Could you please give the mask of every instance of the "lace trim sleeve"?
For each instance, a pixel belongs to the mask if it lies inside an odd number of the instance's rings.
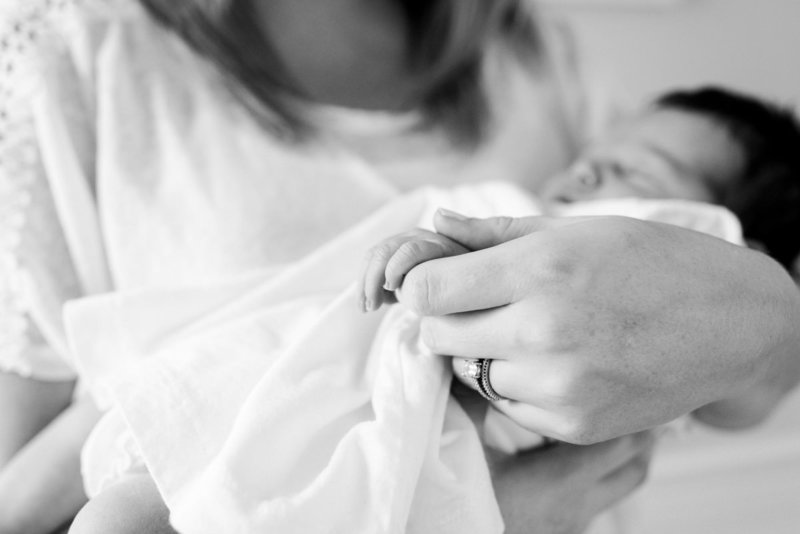
[[[0,9],[0,20],[5,21],[0,27],[0,370],[44,380],[62,380],[74,377],[74,373],[63,357],[65,353],[60,315],[63,302],[81,293],[39,155],[32,111],[32,102],[37,92],[37,84],[41,83],[36,58],[46,47],[52,37],[49,26],[53,18],[78,4],[80,0],[25,0],[18,2],[6,2]]]

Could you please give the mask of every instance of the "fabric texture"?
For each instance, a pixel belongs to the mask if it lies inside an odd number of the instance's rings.
[[[61,305],[67,300],[85,293],[87,289],[75,267],[47,178],[47,171],[38,137],[35,106],[43,91],[45,63],[65,55],[62,36],[52,31],[51,23],[77,4],[90,4],[90,0],[55,1],[37,0],[28,2],[5,2],[0,8],[0,180],[0,370],[42,380],[70,380],[75,378],[74,369],[67,363],[61,316]],[[66,118],[84,114],[80,95],[63,92],[60,111]],[[75,73],[68,70],[69,63],[61,62],[59,76],[66,86],[77,87]],[[71,142],[61,149],[68,153]],[[76,139],[87,137],[76,134]]]
[[[450,373],[444,362],[418,343],[418,318],[398,307],[382,314],[363,315],[357,308],[354,284],[364,251],[382,237],[414,226],[442,205],[485,216],[500,213],[515,215],[533,212],[524,194],[509,186],[486,186],[449,195],[426,189],[390,204],[296,264],[274,273],[209,286],[98,297],[71,304],[67,314],[74,347],[91,390],[102,392],[128,424],[172,512],[172,522],[182,532],[428,532],[502,532],[502,527],[478,437],[468,418],[449,396]],[[88,483],[109,479],[101,470],[120,462],[85,455],[84,469]]]
[[[110,420],[125,421],[172,513],[173,525],[186,534],[219,532],[369,532],[502,532],[502,525],[481,448],[481,441],[468,418],[448,395],[450,374],[445,361],[434,356],[418,340],[418,317],[398,306],[385,313],[362,315],[356,308],[355,284],[364,250],[384,237],[430,222],[437,206],[476,216],[542,214],[539,203],[509,183],[459,187],[452,191],[424,189],[394,201],[299,262],[280,271],[191,288],[116,293],[70,304],[67,316],[71,339],[89,388],[112,406]],[[630,199],[570,205],[569,214],[619,214],[681,221],[697,228],[717,228],[722,237],[740,241],[739,224],[731,213],[720,207],[683,201],[648,201]],[[121,461],[113,446],[103,446],[97,433],[84,454],[84,471],[90,495],[127,473],[112,471],[135,462]],[[517,427],[491,408],[488,443],[500,443]],[[511,452],[536,445],[538,437],[513,435]]]

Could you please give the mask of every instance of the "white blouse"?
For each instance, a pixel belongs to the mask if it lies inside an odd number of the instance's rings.
[[[577,75],[566,61],[567,51],[555,31],[540,65],[528,68],[497,46],[487,60],[486,77],[494,115],[493,132],[478,150],[456,149],[440,132],[419,129],[417,113],[391,114],[309,104],[309,113],[321,133],[315,141],[299,146],[279,141],[260,128],[224,85],[222,73],[173,34],[156,24],[134,0],[30,0],[15,2],[0,38],[0,287],[0,369],[44,380],[66,380],[76,376],[65,345],[61,313],[64,302],[89,294],[146,287],[188,284],[294,261],[364,217],[400,192],[424,184],[447,185],[485,180],[507,180],[531,186],[570,162],[582,141],[587,114]]]

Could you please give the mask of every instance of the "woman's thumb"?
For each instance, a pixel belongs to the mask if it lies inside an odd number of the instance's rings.
[[[552,219],[547,217],[526,217],[522,218],[502,217],[495,217],[483,219],[470,218],[446,209],[440,208],[433,219],[436,231],[460,243],[470,250],[479,250],[495,246],[500,244],[546,228],[551,225]]]

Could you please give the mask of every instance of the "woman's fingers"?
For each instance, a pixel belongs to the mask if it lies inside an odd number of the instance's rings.
[[[588,446],[573,445],[561,442],[557,446],[539,453],[541,463],[549,462],[557,472],[558,476],[572,479],[578,484],[587,486],[594,484],[611,482],[620,470],[625,469],[635,459],[639,464],[643,454],[650,454],[655,442],[652,432],[643,432],[629,435]]]
[[[501,252],[486,255],[486,251],[479,251],[454,257],[435,260],[419,265],[407,274],[398,296],[402,303],[421,315],[442,315],[498,307],[512,302],[514,292],[513,280],[504,281],[502,273],[508,273],[502,266],[511,262],[511,258]]]
[[[536,410],[537,420],[546,414],[538,414],[538,409],[545,409],[552,411],[558,399],[550,399],[552,387],[545,382],[550,376],[559,374],[558,368],[558,362],[544,362],[540,367],[528,361],[521,362],[492,359],[487,378],[493,390],[500,396],[510,402],[499,402],[498,407],[502,412],[511,411],[515,412],[514,418],[519,415],[512,403],[521,402]],[[464,359],[459,357],[452,359],[452,366],[454,374],[459,381],[472,389],[477,390],[477,383],[468,375],[469,365],[475,359]],[[539,426],[531,427],[531,414],[526,414],[526,427],[537,432],[544,431]],[[519,374],[529,375],[530,379],[524,383],[519,380]]]
[[[500,344],[508,339],[505,335],[509,329],[503,322],[505,314],[502,308],[488,311],[481,311],[435,317],[423,317],[421,321],[421,336],[423,341],[432,352],[442,355],[457,355],[463,358],[494,358],[501,357],[506,360],[509,356],[509,343],[501,350]]]
[[[598,443],[592,435],[587,435],[584,428],[595,428],[587,424],[585,414],[576,408],[572,400],[571,390],[577,388],[584,390],[580,396],[591,396],[596,381],[588,379],[586,387],[575,377],[575,373],[568,368],[569,362],[555,357],[543,358],[537,361],[529,360],[508,361],[497,359],[492,360],[488,373],[490,387],[503,399],[492,403],[495,408],[503,413],[520,426],[533,432],[557,439],[563,442],[584,445]],[[477,391],[479,387],[475,379],[470,377],[464,364],[468,360],[453,358],[452,363],[455,376],[460,382]]]
[[[495,490],[509,534],[535,532],[545,534],[554,534],[566,532],[582,532],[598,512],[618,503],[638,487],[644,479],[653,443],[652,436],[643,434],[627,436],[610,441],[589,446],[576,446],[564,444],[545,450],[539,449],[500,459],[491,464]]]
[[[457,222],[459,231],[446,236],[469,248],[496,245],[463,255],[431,261],[418,266],[407,275],[400,296],[401,302],[421,315],[436,316],[493,308],[506,305],[527,297],[530,292],[545,288],[557,278],[563,278],[566,273],[562,272],[565,267],[572,267],[559,255],[563,248],[551,233],[539,230],[575,225],[586,219],[580,218],[551,219],[542,217],[531,217],[522,219],[499,218],[491,219],[469,219],[464,222]],[[473,240],[470,233],[473,229],[477,232]]]
[[[587,455],[581,469],[587,478],[597,478],[603,483],[612,481],[621,470],[626,470],[632,461],[638,466],[646,466],[648,462],[642,460],[649,457],[655,444],[655,434],[651,431],[644,431],[600,443],[589,447],[583,446],[577,446],[582,452],[593,448],[591,455]]]
[[[542,217],[533,217],[518,219],[503,217],[487,219],[466,219],[441,209],[436,216],[436,226],[444,231],[440,234],[419,229],[392,237],[372,248],[368,253],[362,277],[362,308],[366,311],[377,309],[385,299],[386,290],[394,291],[403,283],[402,300],[413,309],[424,314],[436,315],[496,307],[513,301],[514,284],[518,282],[518,276],[511,277],[505,284],[497,276],[503,271],[501,263],[519,263],[520,259],[512,250],[506,255],[472,253],[464,262],[449,262],[448,258],[466,253],[470,249],[481,249],[506,242],[542,229],[570,224],[579,220],[553,219]],[[404,284],[402,279],[408,274],[408,278]]]
[[[553,438],[565,443],[570,443],[574,441],[568,427],[565,428],[564,418],[556,411],[547,407],[541,407],[531,403],[510,400],[495,401],[496,408],[522,427],[534,432]]]
[[[438,232],[462,244],[472,250],[479,250],[495,246],[537,231],[567,225],[584,219],[579,217],[569,218],[555,218],[540,216],[535,216],[519,218],[505,217],[495,217],[483,219],[466,217],[448,210],[441,209],[435,214],[434,221],[435,228]]]
[[[574,321],[582,316],[579,310],[560,310],[558,303],[549,307],[543,291],[540,300],[531,300],[524,303],[516,303],[497,308],[442,316],[424,316],[421,323],[421,336],[427,347],[437,354],[446,355],[456,355],[466,358],[481,358],[485,357],[508,360],[529,359],[531,355],[557,350],[562,341],[569,341],[562,330],[566,321]]]

